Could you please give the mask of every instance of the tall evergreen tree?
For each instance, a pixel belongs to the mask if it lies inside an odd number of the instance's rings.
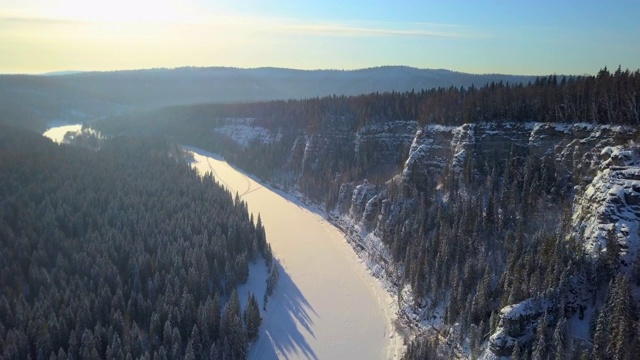
[[[246,309],[244,315],[245,322],[247,331],[247,337],[249,342],[253,342],[257,339],[262,319],[260,313],[259,304],[253,293],[250,293]]]
[[[534,360],[546,360],[548,357],[547,353],[548,349],[547,331],[548,327],[548,316],[546,312],[545,313],[540,320],[539,320],[536,333],[536,337],[533,349],[532,358]]]
[[[611,309],[611,318],[609,326],[611,335],[609,345],[607,348],[609,354],[616,360],[621,360],[631,358],[630,347],[632,342],[633,330],[633,319],[635,315],[632,305],[633,300],[631,296],[630,284],[627,277],[620,273],[615,279],[613,288],[610,293],[608,302]]]
[[[564,317],[560,317],[556,325],[554,330],[552,342],[552,346],[554,350],[555,360],[563,360],[567,358],[567,349],[566,320]]]

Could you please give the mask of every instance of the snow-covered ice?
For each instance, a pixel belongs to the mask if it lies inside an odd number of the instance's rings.
[[[193,166],[202,173],[210,171],[220,183],[247,202],[249,210],[256,216],[260,213],[268,239],[280,267],[280,281],[264,315],[259,339],[250,350],[249,359],[388,359],[399,358],[404,347],[402,338],[397,333],[393,324],[396,318],[395,301],[378,280],[372,277],[339,230],[328,222],[320,213],[308,207],[294,197],[278,191],[258,182],[232,167],[218,157],[197,149],[189,148],[194,158]],[[248,285],[240,287],[240,297],[245,299],[250,288],[261,301],[264,290],[264,268],[254,264]]]
[[[62,143],[65,135],[69,132],[77,133],[82,130],[82,124],[74,124],[72,125],[68,125],[56,126],[52,127],[45,132],[44,132],[43,136],[50,138],[53,141],[57,143]]]

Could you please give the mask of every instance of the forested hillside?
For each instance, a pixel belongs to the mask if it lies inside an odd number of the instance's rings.
[[[236,286],[247,281],[249,263],[261,257],[271,264],[271,253],[260,221],[249,216],[245,203],[219,186],[211,176],[200,177],[189,167],[180,149],[157,139],[118,138],[104,142],[99,150],[56,145],[34,133],[0,125],[0,343],[0,356],[4,359],[92,359],[245,358],[249,344],[255,339],[261,322],[257,299],[252,294],[245,312],[241,308]]]
[[[419,126],[431,125],[458,126],[471,123],[538,122],[581,123],[619,125],[640,125],[640,69],[633,72],[619,68],[613,73],[604,68],[595,76],[559,77],[540,77],[527,85],[519,83],[492,82],[483,86],[437,88],[406,92],[374,93],[356,96],[332,96],[313,99],[234,104],[196,105],[164,108],[109,118],[90,125],[106,134],[150,134],[169,137],[179,143],[186,143],[225,154],[229,160],[261,177],[287,184],[294,181],[308,197],[333,207],[342,183],[365,178],[385,181],[401,168],[408,154],[411,139]],[[313,150],[323,146],[338,156],[321,156]],[[337,177],[331,181],[324,181],[328,177]]]
[[[350,241],[376,274],[395,288],[405,321],[417,337],[405,356],[409,359],[512,355],[516,358],[632,358],[640,350],[640,326],[638,310],[640,203],[640,131],[640,72],[601,70],[597,76],[540,78],[527,85],[494,82],[482,87],[445,88],[397,93],[374,93],[369,95],[233,105],[204,105],[171,109],[106,120],[94,126],[109,133],[132,132],[163,134],[180,141],[223,153],[227,159],[262,178],[325,205],[333,222],[344,229]]]
[[[476,75],[445,70],[422,69],[389,66],[349,71],[331,70],[299,70],[275,68],[262,68],[248,69],[217,67],[206,68],[190,67],[171,69],[154,69],[104,72],[91,72],[53,76],[15,75],[0,75],[0,122],[44,131],[50,122],[80,123],[140,110],[168,106],[202,103],[222,103],[296,99],[333,95],[353,95],[372,92],[401,91],[433,87],[482,85],[494,81],[517,83],[530,81],[534,77],[497,74]]]

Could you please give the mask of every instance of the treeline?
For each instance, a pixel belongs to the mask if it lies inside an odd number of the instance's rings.
[[[0,356],[4,359],[151,359],[184,358],[245,359],[249,343],[255,339],[261,322],[258,300],[250,293],[246,311],[241,308],[236,286],[247,281],[249,263],[262,256],[271,264],[271,252],[260,220],[249,216],[246,204],[218,185],[210,174],[202,178],[189,168],[180,149],[157,139],[140,140],[119,138],[104,142],[99,151],[56,145],[35,134],[2,126],[0,130],[0,294]]]
[[[640,124],[640,69],[633,72],[619,68],[613,73],[605,67],[595,76],[557,76],[539,77],[534,82],[510,84],[503,82],[493,82],[480,86],[437,88],[406,92],[375,93],[357,96],[337,96],[311,99],[249,104],[230,105],[225,109],[233,116],[257,117],[266,128],[281,127],[286,123],[289,127],[302,122],[311,133],[321,128],[328,118],[336,118],[351,124],[353,132],[369,124],[399,120],[416,120],[420,125],[435,124],[460,126],[465,123],[506,121],[515,122],[535,121],[540,122],[586,122],[598,124],[618,124],[633,125]]]
[[[151,123],[155,123],[154,129],[159,132],[158,126],[179,129],[176,123],[214,127],[221,118],[256,118],[256,125],[285,132],[305,130],[309,133],[315,133],[336,122],[354,132],[365,126],[382,122],[401,120],[416,120],[420,125],[435,124],[460,126],[465,123],[495,121],[580,122],[635,125],[640,123],[640,70],[633,71],[618,69],[612,73],[605,67],[595,76],[556,76],[540,77],[526,84],[518,83],[492,82],[482,86],[457,87],[425,89],[406,92],[394,92],[374,93],[356,96],[332,96],[298,100],[229,104],[219,104],[180,106],[112,118],[95,124],[98,128],[112,132],[130,131],[137,129],[152,130]]]
[[[623,70],[619,66],[613,73],[605,67],[594,76],[558,76],[538,77],[534,82],[524,83],[491,82],[479,87],[473,85],[466,87],[444,87],[398,92],[373,93],[355,96],[331,96],[297,100],[228,104],[196,105],[175,107],[154,112],[153,118],[161,117],[167,119],[167,110],[174,120],[215,124],[215,118],[256,118],[259,125],[272,129],[307,129],[312,133],[325,127],[327,120],[336,119],[356,131],[364,126],[381,122],[400,120],[417,120],[421,125],[437,124],[458,126],[467,123],[492,121],[583,122],[602,124],[619,124],[634,125],[640,123],[640,71]],[[124,115],[123,122],[136,121],[141,115]],[[118,125],[114,125],[111,130],[117,130]],[[123,123],[118,126],[132,125]]]

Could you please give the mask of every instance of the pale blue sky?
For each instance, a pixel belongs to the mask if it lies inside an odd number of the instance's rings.
[[[404,65],[422,68],[443,68],[473,73],[556,74],[595,74],[602,66],[640,69],[640,1],[377,1],[294,1],[116,0],[106,1],[74,0],[0,0],[0,73],[35,73],[64,70],[106,70],[190,66],[285,67],[303,69],[350,69],[387,65]]]

